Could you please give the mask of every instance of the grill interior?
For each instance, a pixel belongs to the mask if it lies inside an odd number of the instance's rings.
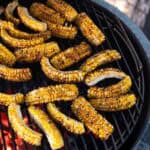
[[[92,150],[105,149],[110,150],[114,149],[116,150],[121,148],[131,135],[138,122],[145,104],[144,97],[145,92],[144,67],[143,62],[139,58],[136,49],[140,49],[137,44],[131,41],[124,27],[120,21],[116,18],[111,16],[108,12],[89,0],[65,0],[69,3],[80,12],[85,11],[94,21],[102,30],[106,36],[106,40],[101,46],[97,47],[93,47],[93,53],[106,49],[116,49],[120,52],[122,56],[122,60],[113,63],[106,66],[111,66],[119,68],[124,71],[130,75],[133,81],[133,85],[132,89],[136,94],[138,99],[136,105],[132,109],[125,111],[113,113],[107,113],[99,112],[102,114],[113,124],[115,129],[113,134],[108,141],[102,141],[98,139],[88,132],[84,135],[80,136],[75,135],[68,132],[62,127],[58,125],[62,132],[64,138],[65,144],[64,150]],[[46,78],[46,77],[42,72],[38,63],[35,64],[25,65],[16,64],[15,67],[21,67],[30,66],[33,72],[33,78],[31,81],[24,83],[14,83],[2,80],[0,80],[0,91],[7,93],[14,93],[19,92],[26,93],[31,90],[42,86],[46,86],[52,84],[56,84],[56,83]],[[11,138],[10,146],[11,146],[13,150],[20,149],[15,139],[17,135],[14,133],[8,120],[7,112],[7,108],[3,106],[0,106],[0,134],[2,135],[0,141],[0,149],[7,150],[7,139],[5,138],[6,132],[10,132]],[[55,38],[50,39],[51,41],[53,40],[57,41],[62,49],[64,49],[87,40],[82,36],[80,32],[74,41],[67,40],[63,40]],[[27,150],[40,150],[44,150],[51,149],[46,139],[44,137],[41,147],[34,147],[22,141],[22,149]],[[23,115],[28,118],[28,123],[31,128],[36,129],[35,125],[28,115],[25,105],[22,105],[22,109]],[[81,82],[78,86],[80,90],[80,95],[86,96],[87,87]],[[63,111],[70,116],[74,115],[67,109],[71,108],[69,103],[61,104],[57,104],[63,106]],[[27,1],[20,1],[21,4],[28,7],[31,2]],[[78,68],[82,62],[68,69],[71,70]],[[106,82],[99,84],[101,86],[107,84]],[[3,119],[5,115],[6,120],[4,123]],[[41,107],[46,111],[44,105]],[[20,28],[27,29],[21,26]],[[4,125],[8,123],[7,127]],[[7,4],[7,0],[4,3]]]

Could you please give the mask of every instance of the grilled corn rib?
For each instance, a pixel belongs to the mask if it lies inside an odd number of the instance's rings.
[[[42,57],[43,56],[47,56],[45,57],[51,58],[51,57],[61,51],[60,50],[60,49],[57,43],[55,42],[50,42],[48,43],[40,44],[29,48],[19,49],[14,53],[18,62],[25,62],[30,63],[40,61],[40,60]]]
[[[50,38],[51,36],[51,31],[47,31],[36,33],[31,33],[33,34],[25,32],[20,30],[16,28],[12,22],[4,21],[5,20],[0,20],[0,28],[2,28],[8,31],[8,32],[12,37],[25,39],[29,39],[40,38],[40,37],[45,39],[46,40]]]
[[[72,110],[77,117],[82,121],[89,130],[101,139],[103,140],[107,140],[112,133],[113,131],[113,126],[103,117],[99,114],[98,113],[92,106],[84,97],[80,97],[74,100],[76,101],[73,101],[72,106],[71,105],[72,109]]]
[[[85,77],[85,81],[86,85],[91,86],[92,86],[103,80],[110,78],[114,78],[121,79],[125,77],[126,75],[125,73],[118,69],[114,68],[107,68],[103,69],[97,70],[86,75],[88,76]]]
[[[121,57],[120,53],[115,50],[106,50],[102,51],[94,55],[86,60],[85,63],[82,64],[80,68],[81,70],[87,72],[87,73],[92,71],[96,69],[98,67],[107,63],[113,62],[113,61],[121,59]]]
[[[83,59],[88,56],[92,53],[90,45],[85,42],[81,42],[80,44],[73,47],[71,47],[67,49],[53,57],[52,57],[51,61],[52,65],[58,69],[60,69],[61,70],[71,66],[75,64],[76,63],[77,63]]]
[[[47,5],[48,5],[54,9],[65,17],[67,21],[71,22],[72,21],[77,17],[78,13],[73,7],[65,2],[66,1],[60,0],[47,0]]]
[[[83,123],[82,123],[67,116],[61,112],[59,110],[55,105],[55,104],[50,103],[47,105],[47,109],[51,117],[58,122],[63,126],[69,131],[76,134],[82,134],[86,131],[85,130]]]
[[[65,39],[74,39],[76,36],[78,32],[76,27],[74,26],[66,26],[68,25],[64,26],[59,24],[55,24],[50,22],[47,22],[48,28],[51,32],[52,34],[52,36]]]
[[[40,20],[43,21],[47,21],[62,25],[64,24],[65,20],[66,19],[59,14],[61,13],[56,12],[54,9],[50,8],[43,4],[38,2],[33,3],[30,7],[30,12],[32,15],[32,16],[36,17]]]
[[[89,88],[88,93],[88,97],[91,98],[106,98],[118,96],[122,94],[123,94],[127,93],[130,89],[132,85],[132,82],[130,77],[128,76],[127,76],[123,78],[119,83],[111,85],[107,87],[102,88],[100,87],[95,87],[97,86]]]
[[[31,117],[43,131],[45,134],[52,149],[54,150],[62,148],[64,145],[63,137],[62,136],[59,130],[51,119],[49,119],[48,115],[43,111],[36,107],[32,106],[31,105],[28,109],[28,111]]]
[[[4,45],[0,43],[0,64],[11,66],[16,62],[16,59],[13,53],[7,49]]]
[[[11,47],[16,48],[21,48],[30,47],[44,42],[44,38],[40,38],[30,39],[32,40],[28,39],[29,40],[22,39],[18,39],[13,37],[9,35],[7,31],[3,29],[1,29],[1,37],[4,42]]]
[[[35,31],[39,31],[40,32],[48,30],[47,29],[47,24],[43,22],[37,20],[30,15],[27,8],[19,6],[17,9],[18,10],[18,14],[23,24],[29,28]]]
[[[91,99],[90,102],[93,107],[97,110],[104,111],[119,111],[128,109],[132,107],[136,104],[136,96],[133,94],[125,94],[127,95],[123,95],[116,97],[107,98],[97,99]]]
[[[8,94],[0,93],[0,105],[8,106],[9,105],[13,103],[20,104],[24,102],[24,95],[20,93],[14,94]]]
[[[13,14],[18,5],[19,5],[18,0],[14,0],[8,4],[5,10],[5,15],[6,19],[12,22],[16,25],[17,25],[21,22],[20,21],[17,17],[16,19]]]
[[[87,38],[90,43],[96,46],[98,46],[105,40],[105,36],[102,32],[95,24],[92,20],[87,14],[83,12],[84,13],[80,13],[77,17],[75,21],[78,26],[80,29],[83,35]]]
[[[57,101],[71,101],[78,97],[79,92],[77,86],[73,84],[61,84],[59,85],[51,86],[39,88],[32,91],[28,93],[27,94],[25,98],[25,102],[29,105],[39,104],[52,102]]]
[[[38,133],[39,132],[34,131],[26,125],[24,121],[23,120],[22,114],[21,113],[20,106],[16,104],[11,104],[10,106],[9,104],[8,110],[8,114],[9,120],[13,129],[18,135],[20,137],[25,141],[28,143],[30,143],[30,144],[38,146],[41,145],[42,134]]]
[[[73,83],[82,82],[84,78],[85,74],[84,72],[80,70],[68,71],[62,71],[58,70],[51,65],[48,58],[46,57],[42,57],[40,64],[41,62],[41,66],[42,70],[47,77],[52,80],[64,83]]]
[[[0,78],[11,81],[18,82],[22,82],[30,80],[32,77],[31,70],[28,68],[22,68],[20,69],[12,68],[2,65],[0,65]]]

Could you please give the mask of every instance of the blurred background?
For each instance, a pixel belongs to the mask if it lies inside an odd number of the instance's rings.
[[[107,2],[116,7],[121,11],[127,15],[127,16],[133,20],[133,22],[137,24],[144,32],[149,39],[150,41],[150,0],[104,0]]]

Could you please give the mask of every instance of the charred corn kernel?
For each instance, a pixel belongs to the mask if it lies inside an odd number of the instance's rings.
[[[120,53],[115,50],[104,50],[106,51],[102,51],[94,55],[86,60],[85,63],[82,64],[80,68],[81,70],[87,72],[87,73],[92,71],[96,69],[98,67],[107,63],[113,62],[113,61],[121,59],[121,57]]]
[[[90,102],[93,107],[98,110],[103,111],[119,111],[128,109],[132,107],[136,104],[136,96],[133,94],[125,94],[127,95],[123,95],[116,97],[107,98],[97,99],[91,99]]]
[[[90,43],[96,46],[98,46],[105,40],[105,36],[102,32],[95,24],[91,18],[85,13],[83,12],[84,13],[80,13],[77,17],[75,21],[77,25],[78,25],[83,35],[87,38]]]
[[[4,65],[12,66],[16,61],[16,59],[13,53],[7,49],[4,45],[0,43],[0,63]]]
[[[45,112],[36,107],[32,106],[31,105],[28,109],[30,115],[37,124],[43,131],[45,134],[52,149],[54,150],[62,148],[64,145],[63,137],[62,136],[59,130],[54,123],[48,116]]]
[[[4,42],[11,47],[16,48],[21,48],[30,47],[44,42],[44,38],[40,38],[30,39],[32,40],[28,39],[29,40],[22,39],[18,39],[13,37],[9,35],[7,31],[3,29],[1,29],[1,37]]]
[[[73,7],[64,1],[62,0],[47,0],[47,2],[48,6],[52,7],[54,9],[65,17],[68,22],[69,20],[69,22],[74,20],[77,16],[78,13],[77,12]]]
[[[18,14],[23,24],[29,28],[35,31],[39,31],[40,32],[48,30],[47,29],[47,24],[43,22],[37,20],[30,15],[27,8],[19,6],[17,9],[18,10]]]
[[[59,110],[55,105],[55,104],[50,103],[47,105],[47,109],[51,117],[58,122],[69,131],[76,134],[82,134],[86,131],[85,130],[83,123],[80,122],[67,116],[61,112]]]
[[[132,82],[130,77],[128,76],[126,76],[126,77],[122,79],[119,83],[111,85],[107,87],[102,88],[100,87],[93,87],[89,88],[88,93],[88,97],[91,98],[106,98],[118,96],[122,94],[123,94],[127,93],[130,89],[132,85]]]
[[[11,81],[16,82],[22,82],[30,80],[32,77],[31,70],[28,68],[22,68],[20,69],[12,68],[2,65],[0,65],[0,78]]]
[[[30,63],[40,61],[40,60],[42,57],[43,56],[47,56],[45,57],[51,58],[51,57],[61,51],[60,50],[60,49],[57,43],[55,42],[51,42],[47,43],[41,44],[31,47],[22,49],[19,49],[14,53],[18,62],[25,62]]]
[[[39,104],[52,102],[57,101],[71,101],[73,100],[78,96],[79,92],[77,86],[73,84],[61,84],[59,85],[51,86],[39,88],[32,91],[28,93],[27,94],[25,98],[25,102],[29,105]]]
[[[42,57],[40,64],[41,62],[41,66],[42,70],[44,73],[49,79],[63,83],[73,83],[82,82],[84,78],[85,74],[85,73],[80,70],[68,71],[62,71],[58,70],[51,65],[48,58],[46,57]]]
[[[20,93],[14,94],[8,94],[0,93],[0,105],[8,106],[9,105],[13,103],[20,104],[24,102],[24,95]]]
[[[73,101],[72,106],[71,105],[72,109],[72,110],[77,117],[81,120],[90,131],[101,139],[103,140],[107,140],[112,133],[113,131],[113,127],[102,115],[98,114],[98,113],[87,100],[83,97],[78,97],[80,98],[75,99],[75,101]]]
[[[78,32],[77,28],[74,26],[64,26],[59,24],[55,24],[50,22],[47,22],[48,28],[51,32],[52,34],[52,36],[65,39],[74,39],[76,36]]]
[[[51,61],[52,65],[58,69],[64,69],[73,65],[84,59],[84,58],[88,56],[92,53],[90,45],[89,45],[85,42],[81,42],[80,44],[73,47],[71,47],[67,49],[53,57],[52,57]]]
[[[5,15],[6,19],[12,22],[16,25],[17,25],[21,22],[20,21],[18,18],[14,17],[14,12],[18,5],[19,5],[18,0],[14,0],[8,4],[5,10]]]
[[[16,104],[12,104],[8,106],[8,114],[9,120],[13,129],[18,135],[20,137],[25,141],[28,143],[30,143],[30,144],[38,146],[41,145],[42,134],[38,133],[39,132],[34,131],[26,125],[24,121],[23,120],[22,114],[21,113],[20,106]]]
[[[86,75],[88,76],[85,77],[85,81],[86,85],[91,86],[92,86],[103,80],[110,78],[114,78],[121,79],[125,77],[126,75],[125,73],[120,70],[116,68],[107,68],[103,69],[97,70]]]
[[[56,12],[54,9],[50,8],[43,4],[38,2],[33,3],[30,7],[30,12],[33,16],[38,18],[38,19],[42,21],[47,21],[52,22],[54,23],[63,25],[65,21],[65,18],[60,15],[60,13]]]

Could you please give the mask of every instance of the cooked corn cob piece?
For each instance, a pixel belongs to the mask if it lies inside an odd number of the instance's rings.
[[[83,35],[87,38],[90,43],[96,46],[98,46],[105,40],[105,36],[102,32],[95,24],[92,20],[87,14],[83,12],[84,13],[80,13],[77,17],[75,21],[76,21],[76,23],[79,27]]]
[[[77,117],[83,122],[88,129],[101,139],[103,140],[107,140],[112,133],[113,131],[113,127],[104,117],[99,114],[98,113],[92,106],[84,97],[80,97],[78,98],[74,101],[73,102],[71,108],[72,106],[72,110]]]
[[[50,58],[57,53],[60,52],[60,49],[57,43],[55,42],[50,42],[48,43],[40,44],[32,47],[21,49],[19,49],[14,53],[18,62],[25,62],[30,63],[40,61],[40,59],[43,57],[41,56],[45,56],[49,58]]]
[[[132,82],[130,76],[126,76],[126,77],[122,79],[119,83],[111,85],[107,87],[102,88],[100,87],[93,87],[89,88],[88,93],[88,97],[91,98],[106,98],[118,96],[122,94],[123,94],[127,93],[130,89],[132,85]]]
[[[39,31],[40,32],[48,30],[47,29],[47,24],[38,20],[37,20],[30,15],[27,8],[19,6],[17,9],[18,10],[18,14],[23,24],[31,29],[35,31]]]
[[[65,17],[67,21],[71,22],[72,21],[77,17],[78,13],[73,7],[64,1],[62,0],[47,0],[47,4],[61,14]]]
[[[55,24],[50,22],[47,22],[48,28],[51,32],[52,34],[52,36],[65,39],[74,39],[77,34],[77,32],[78,32],[76,27],[74,26],[66,26],[68,25],[64,26],[59,24]]]
[[[21,48],[30,47],[44,42],[44,38],[39,38],[24,40],[26,39],[18,39],[13,37],[9,35],[7,31],[3,29],[1,29],[1,37],[4,42],[10,46],[14,48]]]
[[[31,117],[36,123],[43,131],[45,134],[52,149],[53,150],[59,149],[63,147],[64,145],[63,137],[62,137],[61,133],[57,127],[54,123],[48,116],[45,112],[36,107],[32,106],[31,105],[28,109],[28,111]]]
[[[58,122],[63,126],[69,131],[75,134],[82,134],[86,131],[85,130],[83,123],[80,122],[67,116],[61,112],[59,110],[55,105],[55,104],[50,103],[47,105],[47,109],[51,117]]]
[[[106,50],[102,51],[94,55],[86,60],[85,63],[82,64],[80,68],[81,70],[87,72],[87,73],[92,71],[96,69],[98,67],[107,63],[113,62],[113,61],[121,59],[121,57],[120,53],[115,50]]]
[[[2,65],[0,65],[0,78],[4,78],[3,79],[15,82],[22,82],[30,80],[32,77],[31,70],[28,68],[24,68],[18,69],[14,68],[10,68],[6,66]]]
[[[41,62],[41,66],[42,70],[44,73],[49,79],[63,83],[73,83],[82,82],[84,78],[85,74],[84,72],[80,70],[68,71],[61,71],[54,68],[50,63],[48,58],[46,57],[42,57],[40,64]]]
[[[6,19],[12,22],[16,25],[17,25],[21,22],[20,21],[17,17],[16,19],[13,14],[18,5],[19,5],[18,0],[14,0],[8,4],[5,10],[5,15]]]
[[[121,79],[125,77],[126,75],[125,73],[118,69],[114,68],[107,68],[103,69],[97,70],[86,75],[88,76],[85,77],[85,81],[86,85],[91,86],[92,86],[103,80],[110,78],[114,78]]]
[[[51,63],[52,63],[55,68],[56,66],[56,68],[61,70],[71,66],[75,64],[76,63],[77,63],[83,59],[88,56],[92,53],[90,45],[89,45],[85,42],[81,42],[80,44],[73,47],[67,49],[62,52],[61,52],[55,56],[51,59]]]
[[[97,110],[104,111],[119,111],[128,109],[132,107],[136,104],[136,96],[133,94],[125,94],[127,95],[123,95],[116,97],[107,98],[97,99],[91,99],[90,102],[93,107]]]
[[[8,94],[0,93],[0,105],[8,106],[9,105],[13,103],[20,104],[24,102],[24,95],[20,93],[14,94]]]
[[[16,62],[16,59],[13,53],[7,49],[4,45],[0,43],[0,64],[11,66]]]
[[[78,97],[79,92],[77,86],[73,84],[63,84],[59,85],[51,86],[39,88],[32,91],[27,94],[25,98],[25,102],[29,105],[39,104],[52,102],[57,101],[71,101]]]
[[[11,125],[13,129],[18,135],[20,137],[25,141],[28,143],[30,143],[30,144],[38,146],[41,145],[42,134],[35,131],[28,127],[23,120],[22,114],[21,113],[20,106],[16,104],[11,104],[10,106],[9,104],[8,111],[8,115]]]
[[[61,14],[55,11],[55,10],[50,8],[43,4],[38,2],[33,3],[30,7],[30,12],[32,15],[32,16],[36,17],[40,20],[42,21],[46,21],[53,22],[54,23],[63,25],[65,21],[65,18],[60,15]]]
[[[11,22],[0,20],[0,28],[2,28],[8,31],[8,32],[12,37],[26,39],[31,39],[38,38],[40,37],[45,39],[46,40],[50,38],[51,36],[51,31],[47,31],[36,33],[31,33],[33,34],[25,32],[20,30],[16,28],[12,22]]]

